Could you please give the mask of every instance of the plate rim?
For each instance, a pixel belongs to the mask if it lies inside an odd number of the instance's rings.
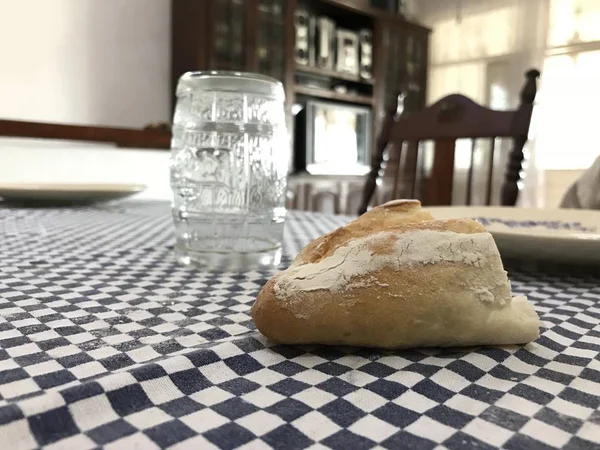
[[[582,232],[565,230],[566,233],[555,234],[535,233],[526,233],[520,232],[516,229],[499,230],[495,229],[488,229],[486,226],[486,231],[497,236],[506,236],[510,238],[524,238],[540,240],[546,240],[575,241],[600,242],[600,231],[590,232],[586,233]],[[561,214],[569,214],[565,212],[570,210],[558,208],[523,208],[503,206],[460,206],[438,206],[424,207],[422,208],[435,216],[435,212],[440,210],[451,211],[452,209],[473,210],[478,210],[482,211],[487,210],[514,210],[540,212],[556,212],[560,211]],[[598,217],[598,226],[600,229],[600,211],[588,209],[573,209],[574,214],[581,213],[588,215],[593,215]],[[478,214],[473,215],[465,218],[472,218]]]
[[[0,183],[0,197],[12,191],[21,193],[32,192],[58,192],[81,193],[92,192],[96,193],[129,192],[134,193],[143,191],[147,189],[147,185],[140,183],[52,183],[33,183],[28,182],[24,183]]]

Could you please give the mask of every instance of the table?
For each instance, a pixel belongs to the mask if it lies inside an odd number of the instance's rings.
[[[398,352],[339,347],[271,345],[256,331],[248,313],[256,295],[272,272],[210,273],[178,265],[172,254],[172,227],[167,203],[124,202],[104,206],[60,209],[0,209],[0,442],[9,449],[52,448],[193,448],[316,448],[475,448],[600,448],[600,277],[593,274],[571,274],[510,270],[514,291],[530,296],[546,327],[538,341],[523,347],[403,351]],[[286,225],[285,252],[289,259],[309,240],[348,221],[345,217],[293,212]]]

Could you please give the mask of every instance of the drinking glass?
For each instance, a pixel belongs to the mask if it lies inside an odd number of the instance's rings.
[[[177,90],[177,102],[174,115],[171,151],[171,186],[173,194],[172,212],[176,231],[176,250],[180,262],[227,270],[242,270],[274,266],[280,263],[284,222],[286,214],[285,205],[286,177],[288,169],[289,151],[284,109],[284,91],[281,83],[269,77],[250,73],[212,71],[208,72],[188,72],[179,79]]]

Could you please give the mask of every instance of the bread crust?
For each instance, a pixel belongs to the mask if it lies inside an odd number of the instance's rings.
[[[373,209],[356,220],[315,240],[302,250],[291,266],[268,281],[260,293],[252,309],[252,315],[258,329],[272,341],[290,344],[306,344],[310,343],[391,348],[519,344],[536,340],[539,334],[539,320],[533,308],[524,297],[512,298],[508,280],[492,238],[479,223],[470,219],[436,220],[415,201],[395,201]],[[424,242],[412,238],[435,240],[437,235],[456,240],[458,247],[444,245],[442,249],[451,259],[431,262],[412,247],[410,259],[398,249],[400,244]],[[308,284],[313,272],[326,270],[337,277],[332,285]],[[492,250],[478,253],[479,242],[491,245]],[[346,279],[344,264],[355,269]],[[463,248],[475,252],[476,258],[461,253]],[[330,280],[324,276],[317,274],[314,279]],[[371,263],[375,270],[360,268]],[[371,255],[372,262],[365,259],[365,255]]]

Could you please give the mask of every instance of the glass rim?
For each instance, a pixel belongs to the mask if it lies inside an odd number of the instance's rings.
[[[244,92],[271,97],[279,99],[285,99],[285,91],[282,82],[274,78],[264,75],[256,73],[237,71],[223,71],[209,70],[207,71],[192,71],[184,73],[179,79],[176,90],[176,96],[180,97],[196,90],[201,90],[227,92]]]
[[[221,70],[220,70],[203,70],[199,71],[189,71],[182,74],[181,79],[200,79],[214,77],[221,77],[225,78],[254,80],[259,81],[268,82],[282,86],[283,86],[283,83],[275,78],[257,73],[251,72]]]

